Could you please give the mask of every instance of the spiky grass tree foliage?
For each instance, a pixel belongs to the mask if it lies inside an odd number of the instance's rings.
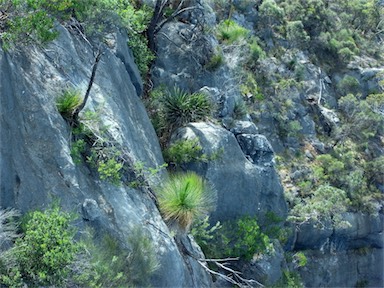
[[[82,103],[82,99],[79,92],[74,90],[67,90],[63,92],[63,93],[57,100],[56,102],[56,106],[59,112],[63,117],[68,118],[66,117],[71,117],[75,111]]]
[[[203,120],[211,114],[212,105],[206,94],[202,93],[196,93],[190,94],[178,88],[174,88],[173,90],[169,92],[164,95],[162,100],[164,117],[165,122],[175,128],[180,127],[190,122],[193,122]]]
[[[190,226],[195,219],[204,216],[214,208],[215,200],[215,195],[213,191],[201,177],[192,172],[188,172],[188,173],[172,175],[168,181],[164,184],[158,192],[159,207],[166,221],[167,220],[176,221],[182,230],[188,231]]]

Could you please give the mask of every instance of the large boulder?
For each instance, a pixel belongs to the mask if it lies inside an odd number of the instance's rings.
[[[265,148],[271,145],[264,145],[266,139],[259,135],[255,135],[256,138],[263,139],[261,147],[257,145],[257,140],[253,145],[253,151],[246,150],[246,154],[241,148],[235,136],[230,132],[225,129],[210,123],[191,123],[185,127],[178,130],[174,138],[198,138],[204,152],[208,155],[216,153],[220,150],[219,156],[217,160],[213,160],[204,165],[191,165],[189,168],[204,176],[212,183],[218,194],[217,207],[211,216],[211,222],[231,220],[238,218],[245,215],[257,216],[261,224],[264,220],[267,212],[271,212],[284,219],[287,213],[287,207],[278,175],[273,165],[273,161],[269,158],[262,162],[263,158],[255,155],[263,155]],[[247,154],[257,158],[257,161],[250,160]]]

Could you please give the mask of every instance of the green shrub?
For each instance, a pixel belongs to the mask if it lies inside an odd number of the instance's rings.
[[[223,226],[221,240],[222,250],[225,254],[222,256],[231,257],[239,257],[247,260],[251,260],[255,254],[263,254],[271,252],[273,248],[268,236],[264,234],[259,226],[255,217],[245,216],[235,221],[231,221],[225,222],[221,225]]]
[[[203,120],[209,116],[210,116],[212,109],[212,105],[206,94],[202,93],[196,93],[190,94],[179,89],[176,87],[173,91],[163,94],[161,101],[162,103],[162,107],[161,112],[164,116],[164,120],[167,126],[173,128],[177,128],[182,126],[190,122],[193,122]]]
[[[278,288],[282,287],[291,288],[303,288],[305,287],[300,276],[297,272],[292,272],[284,269],[282,277],[276,284],[272,285],[272,288]]]
[[[304,24],[300,21],[291,21],[287,23],[287,39],[292,42],[293,42],[293,44],[300,48],[305,48],[310,39],[310,38],[307,33],[304,29]]]
[[[253,36],[249,44],[250,56],[250,60],[253,64],[254,63],[260,59],[260,60],[265,58],[266,56],[266,54],[262,48],[259,44],[259,41],[254,37]]]
[[[123,168],[123,164],[118,162],[113,158],[111,158],[107,160],[102,160],[98,161],[98,165],[97,169],[101,180],[107,180],[116,185],[120,184],[121,182],[121,169]]]
[[[73,240],[75,232],[70,226],[71,217],[69,213],[60,212],[59,208],[53,208],[43,212],[39,211],[32,212],[28,217],[29,218],[25,225],[24,236],[16,240],[15,247],[15,251],[17,262],[20,268],[20,272],[24,281],[33,285],[63,285],[64,281],[70,274],[70,266],[74,261],[79,247]]]
[[[232,20],[227,19],[220,23],[217,27],[217,38],[227,44],[232,44],[242,39],[244,39],[249,35],[250,31],[247,29],[239,25],[235,22]]]
[[[212,242],[212,241],[217,233],[221,233],[219,231],[222,227],[222,226],[219,221],[215,225],[211,226],[209,223],[209,216],[205,216],[207,217],[199,219],[193,223],[190,233],[194,238],[196,242],[201,248],[207,257],[213,253],[209,252],[210,248],[211,245],[215,245]]]
[[[214,71],[221,67],[222,66],[224,62],[224,58],[221,52],[221,51],[212,55],[208,62],[204,65],[205,69],[206,69],[210,71]]]
[[[334,225],[342,227],[349,224],[341,220],[341,214],[347,211],[348,206],[350,205],[350,201],[347,196],[346,192],[340,189],[327,185],[321,185],[314,191],[312,196],[304,199],[293,207],[290,212],[289,220],[299,224],[302,224],[311,221],[316,225],[323,227],[325,221],[329,221]]]
[[[81,163],[82,159],[82,154],[85,152],[86,148],[86,143],[83,138],[78,140],[72,143],[70,153],[74,163],[78,164]]]
[[[109,235],[105,236],[100,243],[94,245],[92,241],[87,240],[86,245],[88,253],[85,257],[88,264],[84,267],[81,275],[75,280],[83,287],[101,288],[104,287],[147,287],[149,284],[150,276],[159,268],[159,264],[153,244],[141,228],[135,227],[131,232],[127,240],[127,247],[123,248],[120,242]]]
[[[356,93],[360,92],[360,84],[358,80],[354,77],[347,75],[341,80],[337,83],[337,90],[340,94],[344,96],[350,93],[354,94],[358,94]]]
[[[199,143],[199,141],[196,137],[195,139],[182,139],[175,142],[171,144],[168,148],[164,150],[164,158],[167,163],[171,163],[177,165],[185,164],[192,162],[207,162],[208,160],[207,155],[202,153],[202,148]]]
[[[82,99],[79,92],[74,90],[67,90],[63,92],[63,93],[56,101],[56,106],[60,114],[64,117],[68,117],[72,116],[76,109],[81,105],[82,101]]]
[[[244,101],[240,100],[239,100],[235,102],[235,104],[233,112],[233,118],[237,120],[241,120],[245,118],[243,117],[246,117],[248,110],[247,112],[247,107]]]
[[[178,174],[172,175],[168,181],[164,183],[157,193],[160,210],[166,220],[176,221],[184,231],[188,231],[190,226],[194,220],[207,214],[214,206],[214,202],[215,198],[213,192],[202,178],[193,172],[189,172],[184,174]]]

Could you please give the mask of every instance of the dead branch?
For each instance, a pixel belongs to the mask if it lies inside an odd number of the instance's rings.
[[[87,90],[85,94],[84,98],[81,104],[75,111],[73,115],[73,119],[75,123],[78,122],[78,118],[79,114],[83,108],[84,108],[89,97],[90,91],[92,87],[96,73],[97,67],[103,53],[101,50],[100,46],[99,48],[96,55],[92,69],[91,77],[90,78],[88,85]]]

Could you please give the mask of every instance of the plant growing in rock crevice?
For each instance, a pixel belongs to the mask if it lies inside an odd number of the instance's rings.
[[[205,215],[214,208],[215,202],[215,194],[206,181],[196,174],[192,172],[187,172],[189,173],[171,175],[170,179],[159,188],[157,192],[159,207],[166,221],[172,221],[178,224],[182,231],[188,231],[194,220]]]

